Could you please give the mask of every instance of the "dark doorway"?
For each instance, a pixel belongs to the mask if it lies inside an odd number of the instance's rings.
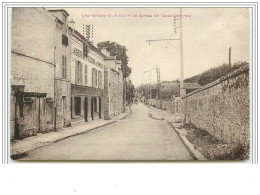
[[[74,105],[75,109],[74,112],[76,116],[80,116],[81,114],[81,97],[74,97]]]
[[[101,98],[99,96],[99,105],[98,103],[99,107],[99,118],[101,118]]]
[[[93,121],[94,119],[94,97],[91,97],[91,117]]]
[[[84,114],[85,122],[88,122],[88,99],[89,98],[85,97],[85,101],[83,102],[85,102],[84,109]]]

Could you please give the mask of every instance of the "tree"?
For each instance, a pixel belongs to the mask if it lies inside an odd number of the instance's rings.
[[[131,80],[129,80],[126,85],[126,92],[127,96],[126,94],[126,99],[128,103],[133,102],[132,100],[133,100],[135,88],[134,85],[133,85]]]
[[[183,81],[187,83],[192,82],[200,84],[202,86],[203,86],[216,80],[222,76],[224,76],[231,72],[232,72],[239,68],[248,64],[247,62],[237,62],[233,64],[231,68],[228,64],[223,64],[217,67],[215,67],[203,72],[202,73],[186,79]]]
[[[109,51],[112,56],[117,56],[115,57],[119,60],[121,60],[121,67],[123,75],[124,78],[128,77],[131,73],[131,69],[128,65],[128,57],[126,53],[127,51],[126,47],[115,42],[106,41],[102,41],[97,44],[97,48],[100,50],[102,49],[100,48],[106,47],[108,51]]]

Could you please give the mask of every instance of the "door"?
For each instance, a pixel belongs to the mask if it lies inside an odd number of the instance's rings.
[[[91,117],[93,121],[94,119],[94,99],[95,98],[91,97]]]
[[[65,127],[65,123],[66,113],[66,96],[63,96],[62,99],[62,118],[61,116],[62,120],[62,127]]]
[[[88,99],[89,98],[85,97],[84,106],[84,114],[85,122],[88,122]]]
[[[99,105],[98,103],[99,107],[99,118],[101,118],[101,98],[99,96]]]

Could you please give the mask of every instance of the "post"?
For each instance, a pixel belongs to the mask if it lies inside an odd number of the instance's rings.
[[[180,97],[182,97],[186,93],[184,88],[183,77],[183,40],[182,27],[183,29],[182,22],[182,8],[180,8]]]

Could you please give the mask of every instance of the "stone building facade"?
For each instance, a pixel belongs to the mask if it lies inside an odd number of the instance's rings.
[[[72,38],[71,76],[71,117],[73,122],[77,122],[82,121],[88,122],[96,119],[103,118],[103,107],[104,67],[104,54],[102,53],[95,47],[84,38],[77,30],[73,29]]]
[[[71,54],[71,34],[72,29],[68,27],[69,15],[65,10],[48,10],[55,18],[56,23],[55,24],[55,65],[56,63],[55,70],[55,81],[54,85],[55,93],[55,129],[57,130],[71,125],[71,116],[70,112],[71,104],[71,76],[70,72],[71,72],[70,68]]]
[[[36,132],[46,132],[54,129],[54,84],[55,78],[54,74],[55,68],[54,42],[55,18],[46,10],[42,8],[12,8],[12,17],[11,36],[12,40],[11,51],[11,100],[10,133],[11,139],[18,139],[38,134]]]
[[[70,126],[72,122],[84,121],[84,122],[102,118],[108,119],[122,112],[123,104],[123,81],[121,67],[121,62],[114,57],[108,56],[99,50],[82,36],[79,32],[74,29],[73,22],[69,23],[69,15],[64,9],[56,10],[47,10],[43,8],[12,8],[12,21],[11,70],[11,92],[10,97],[11,103],[10,130],[11,139],[20,139],[26,137],[35,135],[39,132],[47,132],[64,128]],[[106,93],[103,91],[106,87]]]
[[[104,119],[108,120],[118,115],[123,112],[123,75],[121,69],[121,62],[120,60],[116,60],[116,56],[110,56],[110,54],[105,47],[104,49],[103,47],[102,51],[106,56],[105,61],[106,65],[104,75],[104,107],[105,105],[104,112]]]

